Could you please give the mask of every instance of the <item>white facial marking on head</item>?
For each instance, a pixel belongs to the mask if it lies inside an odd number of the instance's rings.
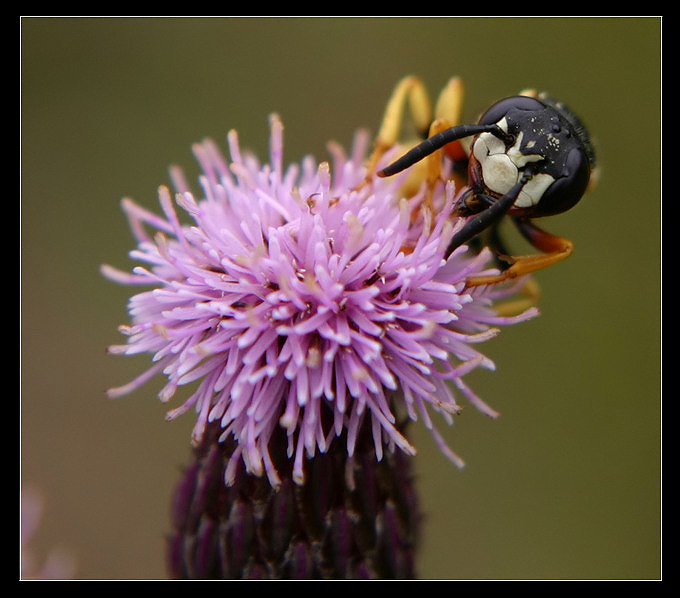
[[[527,163],[539,161],[544,157],[538,154],[523,154],[520,148],[524,133],[521,131],[512,147],[508,148],[507,153],[514,164],[519,168],[525,167]]]
[[[502,140],[490,133],[482,133],[474,143],[473,152],[481,166],[484,183],[489,190],[499,194],[505,194],[517,183],[521,175],[520,170],[525,167],[528,163],[542,160],[543,156],[539,154],[525,154],[520,150],[523,136],[521,131],[512,147],[506,149],[505,144]],[[514,205],[518,207],[529,207],[538,203],[545,191],[555,179],[549,175],[542,173],[532,177],[522,190]],[[497,123],[500,128],[507,132],[507,122],[504,117]],[[535,142],[529,142],[524,150],[534,147]]]
[[[482,174],[485,185],[494,192],[503,194],[507,192],[517,180],[518,174],[517,168],[506,154],[504,142],[493,135],[489,133],[482,133],[475,142],[473,148],[474,155],[482,167]]]
[[[544,173],[540,173],[533,176],[522,189],[517,199],[514,203],[515,206],[524,208],[533,206],[538,204],[546,190],[555,180],[551,175]]]

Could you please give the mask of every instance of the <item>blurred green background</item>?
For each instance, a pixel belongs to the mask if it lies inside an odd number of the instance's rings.
[[[492,422],[468,407],[451,428],[437,420],[454,450],[468,462],[461,473],[441,455],[419,423],[413,427],[425,523],[419,562],[420,577],[435,579],[647,579],[660,577],[660,19],[644,18],[27,18],[21,20],[21,482],[44,492],[46,515],[32,546],[40,556],[56,545],[68,547],[77,559],[77,577],[88,579],[164,578],[163,547],[171,489],[188,457],[193,413],[167,424],[153,384],[129,397],[110,402],[103,392],[132,378],[149,360],[107,356],[106,346],[123,341],[116,328],[125,321],[129,290],[102,279],[97,268],[104,262],[127,268],[133,241],[118,201],[125,195],[157,211],[156,191],[172,162],[185,166],[191,181],[198,173],[189,146],[207,136],[223,144],[228,130],[236,127],[243,143],[266,158],[269,113],[278,111],[286,127],[286,161],[298,161],[306,152],[325,159],[328,139],[348,144],[355,129],[366,126],[375,132],[392,87],[405,74],[421,75],[434,97],[451,75],[462,75],[466,84],[466,119],[472,119],[493,101],[527,87],[544,89],[568,103],[588,125],[597,147],[602,171],[600,185],[569,213],[547,220],[545,228],[576,242],[572,258],[540,273],[542,317],[506,331],[484,348],[498,369],[473,375],[471,385],[503,416]]]

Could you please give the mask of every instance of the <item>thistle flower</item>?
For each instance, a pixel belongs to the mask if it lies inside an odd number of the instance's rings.
[[[105,265],[103,274],[120,283],[151,286],[130,299],[131,324],[121,327],[128,343],[110,348],[116,354],[152,353],[154,365],[128,385],[108,391],[111,398],[125,395],[161,373],[167,380],[158,397],[169,402],[180,388],[193,384],[193,392],[166,415],[171,420],[192,409],[198,414],[192,437],[197,460],[185,473],[175,497],[169,567],[172,576],[413,577],[412,550],[417,534],[417,509],[407,461],[417,451],[404,434],[404,421],[423,420],[445,454],[460,467],[463,461],[447,447],[430,417],[437,411],[448,424],[461,409],[460,396],[491,417],[497,414],[467,386],[463,377],[476,368],[494,368],[492,361],[474,348],[506,326],[534,316],[534,308],[514,317],[501,317],[493,304],[515,293],[517,288],[466,287],[468,276],[492,273],[490,251],[475,253],[462,246],[444,259],[449,238],[463,224],[453,213],[457,193],[453,183],[441,183],[403,198],[401,177],[375,178],[365,168],[369,138],[358,132],[349,156],[337,145],[330,145],[331,161],[317,164],[311,157],[283,169],[283,124],[272,116],[269,163],[263,165],[242,150],[236,132],[228,133],[229,161],[211,140],[193,147],[202,170],[200,199],[195,197],[179,169],[171,169],[176,203],[194,224],[182,223],[169,188],[160,187],[161,217],[126,199],[122,202],[138,244],[131,257],[146,264],[126,273]]]
[[[118,282],[155,287],[132,297],[128,306],[133,323],[120,329],[128,338],[127,344],[109,348],[115,354],[152,353],[154,365],[130,384],[108,391],[112,398],[128,393],[161,372],[168,378],[158,397],[169,402],[179,387],[198,381],[198,388],[166,417],[171,420],[193,408],[198,414],[192,441],[199,445],[209,423],[220,422],[222,440],[232,436],[237,443],[225,476],[230,484],[239,458],[252,475],[266,474],[274,487],[281,483],[269,450],[269,439],[277,425],[286,429],[295,482],[304,483],[304,457],[326,452],[336,437],[346,430],[346,453],[352,456],[361,420],[370,419],[376,458],[380,460],[386,448],[414,455],[415,449],[398,429],[396,409],[404,409],[412,421],[421,417],[447,455],[460,466],[463,462],[446,447],[430,420],[430,409],[441,413],[447,421],[461,409],[451,385],[482,412],[496,415],[462,380],[474,368],[495,366],[473,346],[496,335],[498,327],[533,317],[533,309],[517,317],[499,317],[491,306],[514,289],[466,288],[466,277],[488,272],[490,256],[486,251],[471,256],[463,245],[445,261],[442,256],[455,226],[451,214],[455,199],[453,183],[438,188],[433,197],[434,213],[424,208],[424,191],[408,199],[399,196],[399,180],[375,179],[363,186],[368,137],[358,133],[350,156],[332,145],[333,163],[316,164],[311,157],[284,170],[282,159],[282,125],[276,117],[271,118],[270,164],[263,165],[242,152],[235,131],[228,136],[231,159],[229,163],[210,140],[193,148],[203,170],[200,181],[204,199],[196,200],[178,169],[172,169],[177,204],[195,221],[192,226],[181,224],[168,187],[159,188],[162,218],[125,199],[122,204],[139,245],[130,256],[149,265],[127,274],[105,265],[103,273]],[[149,236],[144,225],[157,232]]]

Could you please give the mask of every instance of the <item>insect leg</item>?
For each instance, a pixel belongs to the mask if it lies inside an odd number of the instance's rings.
[[[534,272],[567,258],[572,253],[573,245],[570,240],[553,235],[541,229],[528,220],[513,218],[514,222],[524,237],[535,247],[545,253],[541,254],[515,257],[512,265],[499,275],[495,276],[473,277],[467,280],[467,286],[475,286],[498,283]]]
[[[397,143],[401,129],[405,108],[409,106],[412,121],[415,127],[423,137],[426,137],[433,118],[430,100],[424,85],[420,79],[414,76],[409,76],[400,80],[391,95],[385,110],[381,124],[375,142],[375,148],[369,159],[368,166],[369,179],[374,172],[376,165],[385,152]]]
[[[445,253],[447,259],[455,249],[461,245],[469,241],[481,232],[499,220],[513,205],[519,194],[526,183],[532,176],[526,172],[517,183],[500,199],[493,201],[490,206],[478,214],[472,216],[458,232],[454,234]]]

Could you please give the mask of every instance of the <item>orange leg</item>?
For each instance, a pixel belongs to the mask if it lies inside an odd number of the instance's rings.
[[[495,284],[516,278],[542,269],[567,258],[573,252],[573,243],[567,239],[553,235],[539,228],[528,221],[515,221],[521,232],[532,245],[544,253],[543,254],[523,256],[512,258],[513,262],[511,266],[498,275],[471,277],[466,281],[468,287],[490,284]]]

